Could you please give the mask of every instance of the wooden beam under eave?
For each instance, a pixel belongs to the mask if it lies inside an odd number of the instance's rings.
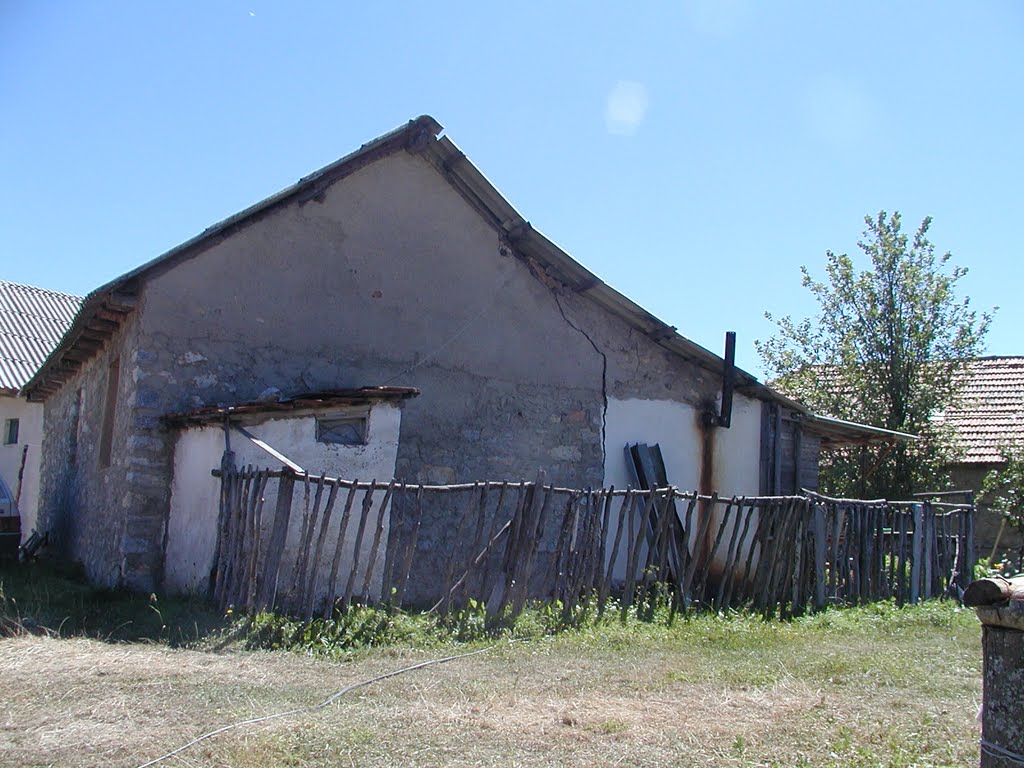
[[[80,334],[75,340],[73,348],[83,347],[87,349],[98,349],[104,345],[108,337],[97,334],[87,337]]]
[[[94,346],[83,348],[76,343],[76,346],[63,354],[63,359],[81,362],[84,362],[94,357],[101,347]]]
[[[135,295],[122,292],[114,292],[106,297],[103,302],[104,308],[124,314],[134,310],[137,304],[137,298]]]
[[[109,334],[97,331],[93,331],[87,328],[83,328],[79,335],[79,339],[82,339],[97,343],[101,346],[105,344],[109,337]]]
[[[86,324],[86,328],[95,331],[101,332],[109,335],[116,331],[120,328],[120,323],[115,321],[93,317]]]
[[[118,325],[124,320],[124,313],[113,311],[100,307],[93,312],[93,319],[97,318],[114,323]]]

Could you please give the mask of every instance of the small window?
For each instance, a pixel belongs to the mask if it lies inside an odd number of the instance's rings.
[[[343,417],[317,418],[316,423],[316,438],[318,442],[341,445],[366,445],[367,427],[367,418],[363,416],[348,416]]]
[[[77,391],[75,400],[72,405],[71,415],[70,438],[70,443],[68,451],[68,463],[72,465],[77,464],[78,454],[78,449],[81,438],[82,427],[81,416],[84,405],[84,390],[80,387]]]
[[[5,420],[4,429],[4,445],[13,445],[18,443],[19,439],[19,430],[20,424],[19,419],[15,418]]]
[[[115,358],[109,365],[107,380],[106,397],[104,407],[99,449],[99,463],[102,469],[111,465],[112,444],[119,383],[119,358]]]

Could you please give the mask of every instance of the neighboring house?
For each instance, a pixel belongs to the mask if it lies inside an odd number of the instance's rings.
[[[950,467],[950,484],[952,488],[979,491],[988,472],[1005,465],[1002,449],[1008,447],[1024,449],[1024,357],[993,356],[971,360],[967,365],[959,403],[938,418],[952,429],[959,456],[955,464]],[[996,514],[988,511],[983,498],[977,528],[979,554],[987,557],[999,534],[1000,520]],[[1004,527],[1000,543],[1000,549],[1020,546],[1021,538],[1017,532]]]
[[[40,462],[43,424],[43,407],[41,403],[34,403],[19,395],[19,391],[39,368],[70,326],[81,302],[79,297],[0,280],[0,430],[0,477],[15,501],[20,512],[22,537],[26,539],[37,525]]]
[[[821,443],[892,436],[883,431],[820,418],[737,370],[729,428],[718,419],[725,367],[723,359],[698,346],[603,282],[529,225],[426,115],[409,123],[91,293],[61,344],[24,389],[32,401],[46,403],[42,517],[58,548],[84,565],[91,580],[140,588],[201,589],[216,531],[216,480],[228,421],[243,427],[311,472],[369,479],[438,483],[483,480],[532,480],[542,468],[550,481],[569,487],[625,486],[631,481],[622,449],[631,440],[661,444],[670,482],[681,488],[751,496],[817,486],[817,452]],[[425,511],[414,579],[437,579],[429,557],[442,557],[455,536],[450,509]],[[257,451],[238,459],[274,465],[274,459]],[[252,451],[252,444],[234,434],[232,449]]]

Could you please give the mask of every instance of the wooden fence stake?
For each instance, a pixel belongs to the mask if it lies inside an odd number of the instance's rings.
[[[306,601],[303,612],[304,618],[307,622],[312,619],[320,569],[322,553],[331,520],[339,485],[332,482],[322,517],[320,528],[313,557],[313,566],[310,571],[308,584],[305,589],[306,595]]]
[[[380,505],[377,517],[374,536],[372,542],[362,589],[362,596],[368,601],[372,601],[370,594],[370,587],[377,559],[382,536],[385,515],[392,496],[396,480],[391,479]],[[379,597],[383,599],[383,594]]]
[[[814,558],[814,608],[820,610],[826,606],[826,584],[825,580],[826,558],[826,523],[825,510],[822,504],[814,502],[813,511],[812,531]]]
[[[362,504],[353,553],[353,560],[343,599],[343,607],[347,611],[351,606],[361,553],[362,543],[367,523],[373,504],[373,495],[377,487],[375,480],[371,480],[370,486],[365,492]]]
[[[396,606],[402,607],[414,556],[423,512],[423,485],[418,485],[416,490],[414,513],[411,529],[402,559],[399,574],[399,581],[396,592],[395,599]]]
[[[256,602],[256,610],[261,611],[270,610],[273,606],[276,596],[278,576],[291,514],[292,498],[296,475],[289,469],[285,467],[279,480],[274,520],[263,573],[263,582],[260,587]]]

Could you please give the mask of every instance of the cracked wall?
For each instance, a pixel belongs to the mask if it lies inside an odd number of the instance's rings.
[[[667,400],[698,408],[713,402],[720,383],[712,375],[686,363],[585,298],[538,278],[438,173],[415,155],[400,153],[365,167],[326,190],[321,198],[276,209],[226,238],[213,240],[187,260],[152,274],[144,284],[132,324],[116,346],[125,360],[121,397],[129,405],[114,435],[118,469],[102,478],[54,472],[71,500],[54,519],[103,520],[104,537],[118,541],[121,580],[144,589],[159,583],[173,451],[171,436],[160,425],[159,416],[203,406],[249,401],[273,387],[283,393],[387,384],[418,387],[422,395],[405,403],[395,473],[400,480],[434,483],[534,478],[542,468],[551,482],[582,488],[601,486],[605,476],[605,425],[609,397]],[[456,542],[449,510],[428,513],[413,578],[429,584]],[[54,426],[66,419],[77,387],[85,386],[89,402],[101,402],[105,352],[51,399]],[[95,576],[106,567],[114,549],[71,524],[73,548]],[[119,537],[115,519],[125,521]]]

